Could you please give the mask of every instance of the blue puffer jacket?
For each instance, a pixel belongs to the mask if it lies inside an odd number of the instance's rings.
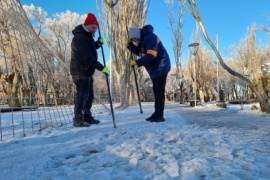
[[[154,79],[167,75],[171,68],[170,59],[168,54],[162,43],[158,37],[153,33],[154,29],[151,25],[145,25],[141,30],[141,41],[138,46],[133,46],[135,45],[131,44],[131,48],[130,50],[137,55],[142,57],[140,59],[136,60],[137,65],[140,67],[140,66],[144,66],[152,79]]]

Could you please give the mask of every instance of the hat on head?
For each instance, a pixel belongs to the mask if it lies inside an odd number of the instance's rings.
[[[88,14],[85,20],[84,24],[85,26],[89,25],[94,24],[98,26],[99,24],[95,16],[96,15],[91,14],[93,13],[88,13]]]
[[[130,29],[129,27],[128,33],[129,39],[134,39],[132,38],[141,39],[140,34],[140,29],[138,28],[131,27]]]

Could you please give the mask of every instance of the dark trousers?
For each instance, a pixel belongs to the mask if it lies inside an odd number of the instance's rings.
[[[86,114],[90,114],[91,116],[91,109],[94,97],[93,82],[93,78],[91,77],[75,75],[72,76],[74,84],[76,85],[75,104],[74,110],[75,118],[78,117],[78,118],[82,117]]]
[[[165,75],[165,76],[154,79],[152,79],[153,84],[153,88],[155,100],[155,107],[154,105],[155,110],[153,115],[158,118],[163,117],[164,108],[165,102],[165,91],[166,81],[167,75]]]

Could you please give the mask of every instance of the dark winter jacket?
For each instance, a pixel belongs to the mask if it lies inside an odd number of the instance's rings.
[[[144,66],[148,73],[152,80],[153,79],[154,79],[167,75],[171,68],[170,59],[168,54],[162,43],[158,37],[153,33],[154,29],[151,25],[145,25],[141,30],[141,41],[138,46],[131,44],[130,49],[132,52],[141,57],[140,59],[136,60],[137,65],[140,67],[140,66]]]
[[[92,34],[88,32],[84,29],[82,25],[78,25],[72,32],[74,36],[72,40],[71,47],[71,54],[70,71],[71,75],[73,75],[92,76],[97,68],[101,72],[104,67],[98,60],[97,51],[96,49],[100,47],[97,42],[94,41]]]

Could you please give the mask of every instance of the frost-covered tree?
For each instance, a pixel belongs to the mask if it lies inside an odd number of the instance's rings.
[[[125,109],[131,103],[135,103],[136,95],[136,89],[134,85],[134,78],[133,74],[132,69],[129,64],[130,62],[130,53],[127,49],[127,27],[136,27],[140,28],[144,25],[150,0],[139,0],[135,1],[125,0],[118,1],[106,0],[96,0],[97,4],[97,9],[99,10],[101,19],[101,25],[106,42],[112,53],[112,59],[110,60],[113,65],[113,73],[117,80],[119,85],[120,95],[120,106]],[[142,73],[143,68],[135,68]],[[113,5],[112,7],[113,2],[118,2]],[[140,79],[138,77],[138,82]]]
[[[62,93],[72,94],[72,83],[67,83],[63,87],[63,81],[71,81],[69,74],[70,51],[70,47],[72,36],[72,29],[79,24],[83,22],[84,17],[76,13],[68,11],[61,13],[57,13],[52,16],[52,18],[48,18],[46,13],[41,7],[35,7],[33,4],[29,6],[24,6],[27,15],[33,26],[35,26],[35,30],[38,36],[40,41],[50,52],[49,62],[41,62],[48,70],[50,75],[53,80],[49,84],[47,81],[46,74],[44,74],[45,77],[42,76],[43,73],[40,74],[40,80],[43,81],[42,86],[40,90],[41,94],[47,94],[47,91],[50,91],[55,96],[54,103],[59,105],[58,99],[62,96],[66,96]],[[39,99],[46,99],[46,97],[42,97]]]
[[[78,14],[67,10],[68,11],[54,14],[52,18],[47,18],[45,22],[46,34],[45,36],[48,44],[57,52],[58,57],[62,59],[65,62],[69,63],[70,56],[70,47],[71,41],[73,36],[72,31],[75,27],[83,22],[85,18],[84,16]]]
[[[37,7],[32,4],[30,6],[26,5],[23,5],[23,9],[24,9],[26,13],[28,18],[33,26],[38,36],[39,36],[42,30],[44,29],[46,17],[47,17],[47,12],[42,9],[41,7]]]
[[[180,86],[180,103],[182,103],[183,99],[183,94],[184,82],[185,76],[183,72],[183,65],[181,59],[182,45],[184,37],[183,38],[182,32],[183,24],[184,26],[183,19],[183,15],[184,15],[183,11],[179,5],[175,11],[174,8],[174,0],[164,0],[164,2],[167,6],[167,15],[169,20],[170,28],[171,32],[172,30],[172,39],[174,56],[176,68],[175,77],[176,83],[179,88]]]

